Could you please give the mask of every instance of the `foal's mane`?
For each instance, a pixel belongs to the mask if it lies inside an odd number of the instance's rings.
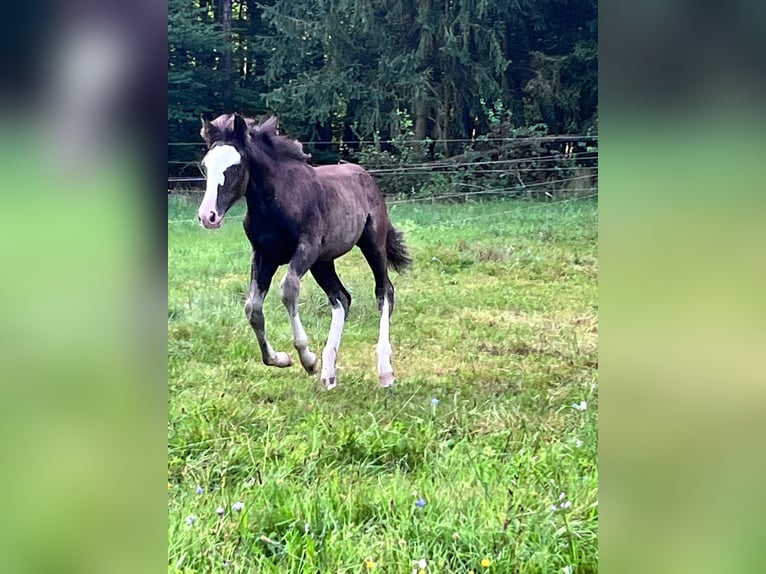
[[[277,128],[277,118],[272,115],[259,123],[256,119],[243,116],[248,129],[248,140],[246,144],[251,154],[256,158],[266,154],[271,160],[276,161],[292,160],[306,163],[311,156],[303,152],[302,143],[280,134]],[[210,145],[213,141],[231,139],[235,139],[234,118],[236,114],[224,114],[209,122],[208,132],[204,126],[201,134]]]
[[[274,161],[287,160],[295,160],[306,164],[311,155],[303,152],[302,144],[298,141],[279,134],[277,127],[277,118],[274,116],[270,116],[259,124],[248,124],[251,141],[251,146],[263,149]]]

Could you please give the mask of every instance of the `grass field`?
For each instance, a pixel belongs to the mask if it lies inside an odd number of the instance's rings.
[[[242,307],[249,281],[250,252],[239,220],[243,207],[231,211],[221,230],[205,231],[193,221],[198,199],[172,198],[169,205],[168,250],[168,403],[169,572],[329,573],[585,573],[598,571],[597,365],[597,204],[592,198],[555,204],[504,201],[472,204],[399,204],[389,208],[393,222],[403,231],[414,258],[414,269],[402,276],[393,275],[397,306],[390,326],[396,384],[391,390],[378,389],[375,351],[378,317],[371,274],[358,249],[338,261],[338,271],[353,299],[338,357],[338,388],[326,393],[297,364],[287,369],[265,368]],[[308,275],[301,286],[301,315],[313,351],[321,355],[331,314],[324,295]],[[279,270],[265,305],[267,331],[274,349],[288,351],[298,363],[278,288],[285,268]]]

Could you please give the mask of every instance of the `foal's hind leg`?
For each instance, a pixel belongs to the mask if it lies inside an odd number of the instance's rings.
[[[376,284],[376,297],[381,315],[380,319],[379,336],[377,347],[378,360],[377,365],[379,377],[379,382],[381,387],[390,387],[394,382],[393,368],[391,364],[392,348],[390,342],[389,325],[390,327],[390,317],[393,312],[394,304],[394,289],[388,277],[386,271],[385,279],[380,286]]]
[[[258,340],[264,364],[271,366],[286,367],[292,364],[290,356],[284,352],[275,352],[266,339],[265,328],[265,321],[263,313],[263,302],[268,292],[271,281],[278,266],[265,262],[254,253],[252,258],[251,279],[248,297],[245,306],[245,312]]]
[[[317,262],[311,269],[311,273],[317,282],[327,295],[332,309],[332,316],[330,329],[327,341],[322,354],[322,362],[321,379],[328,391],[336,386],[336,360],[345,321],[348,315],[351,299],[350,295],[342,284],[335,270],[334,263],[330,262]]]
[[[358,244],[373,272],[375,281],[375,293],[380,313],[379,337],[377,347],[379,383],[381,387],[390,387],[394,382],[393,368],[391,364],[392,348],[390,342],[390,318],[394,308],[394,288],[388,276],[386,252],[385,247],[385,236],[375,232],[369,220],[368,224]]]
[[[298,303],[300,288],[300,281],[302,277],[308,270],[314,259],[306,247],[299,245],[288,267],[288,271],[281,284],[282,301],[288,313],[291,323],[293,334],[294,345],[299,355],[300,361],[305,370],[310,374],[316,373],[317,359],[315,354],[309,350],[307,337],[298,313]]]

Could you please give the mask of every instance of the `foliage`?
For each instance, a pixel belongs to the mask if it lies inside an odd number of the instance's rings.
[[[215,27],[208,9],[188,0],[169,0],[168,29],[169,46],[168,81],[168,106],[169,136],[171,141],[189,137],[186,124],[193,121],[198,132],[199,115],[210,106],[219,106],[223,103],[220,96],[224,78],[210,73],[224,47],[223,35]]]
[[[414,122],[403,111],[397,110],[396,132],[391,139],[383,143],[379,133],[374,134],[372,142],[362,143],[357,150],[344,149],[349,159],[375,172],[378,185],[385,194],[401,196],[416,196],[429,195],[429,179],[424,183],[422,171],[417,171],[417,166],[423,166],[426,159],[433,156],[429,155],[430,139],[417,140],[413,131]]]
[[[545,123],[546,125],[558,127],[560,132],[570,132],[589,127],[594,121],[597,102],[597,80],[591,71],[597,67],[597,47],[594,41],[584,41],[578,43],[571,54],[563,56],[549,56],[540,52],[533,52],[532,63],[535,75],[526,85],[524,91],[524,101],[527,118],[532,121]]]
[[[403,229],[416,261],[412,272],[396,277],[397,299],[391,330],[397,384],[389,393],[378,388],[374,349],[379,324],[371,274],[358,250],[338,261],[339,274],[354,298],[339,354],[339,387],[331,392],[317,391],[317,381],[295,366],[283,370],[264,367],[241,305],[248,283],[249,249],[236,218],[242,211],[239,205],[223,228],[211,234],[194,223],[196,203],[174,198],[169,205],[169,232],[168,367],[169,389],[168,452],[169,572],[381,572],[410,574],[418,560],[426,559],[426,573],[445,572],[597,572],[598,475],[597,462],[597,207],[590,199],[553,204],[510,201],[453,205],[391,205],[393,223]],[[322,348],[330,320],[325,294],[307,277],[301,290],[301,315],[313,350]],[[288,322],[277,292],[265,300],[266,326],[275,349],[292,351]]]
[[[505,123],[517,129],[543,122],[551,133],[582,132],[594,123],[597,112],[597,5],[595,0],[515,0],[503,3],[475,0],[233,0],[231,41],[225,44],[220,24],[222,3],[211,0],[169,0],[169,116],[171,142],[197,142],[199,112],[214,114],[235,110],[250,115],[278,113],[286,131],[305,142],[330,142],[397,138],[402,114],[411,119],[414,140],[435,140],[438,153],[448,156],[460,151],[444,140],[488,134],[494,120],[485,102],[500,102],[511,114]],[[190,159],[188,151],[170,150],[175,160]],[[223,54],[231,54],[232,67],[226,73]]]
[[[541,138],[547,135],[547,124],[541,123],[523,128],[514,127],[511,114],[499,99],[491,105],[481,100],[489,125],[489,132],[462,144],[462,153],[445,157],[430,139],[418,140],[413,136],[413,120],[399,110],[398,133],[383,145],[377,133],[372,143],[360,145],[357,150],[347,149],[341,150],[345,158],[365,166],[374,173],[384,194],[400,197],[457,197],[464,200],[466,195],[497,195],[536,198],[540,196],[552,198],[594,193],[597,185],[596,158],[597,151],[577,147],[570,150]]]

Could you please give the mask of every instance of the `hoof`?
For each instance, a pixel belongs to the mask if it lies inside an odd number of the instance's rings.
[[[334,376],[327,379],[322,378],[322,382],[324,385],[324,389],[327,390],[331,390],[335,388],[337,386],[336,377],[335,378]]]
[[[317,371],[318,361],[316,356],[314,353],[308,352],[306,357],[301,357],[301,363],[304,369],[309,375],[314,375]],[[304,358],[308,360],[303,361]]]
[[[384,388],[388,388],[392,386],[394,382],[394,376],[393,372],[379,375],[379,381],[380,387]]]
[[[269,365],[282,368],[291,366],[293,364],[292,359],[288,353],[284,352],[275,352],[274,358],[270,361]]]

